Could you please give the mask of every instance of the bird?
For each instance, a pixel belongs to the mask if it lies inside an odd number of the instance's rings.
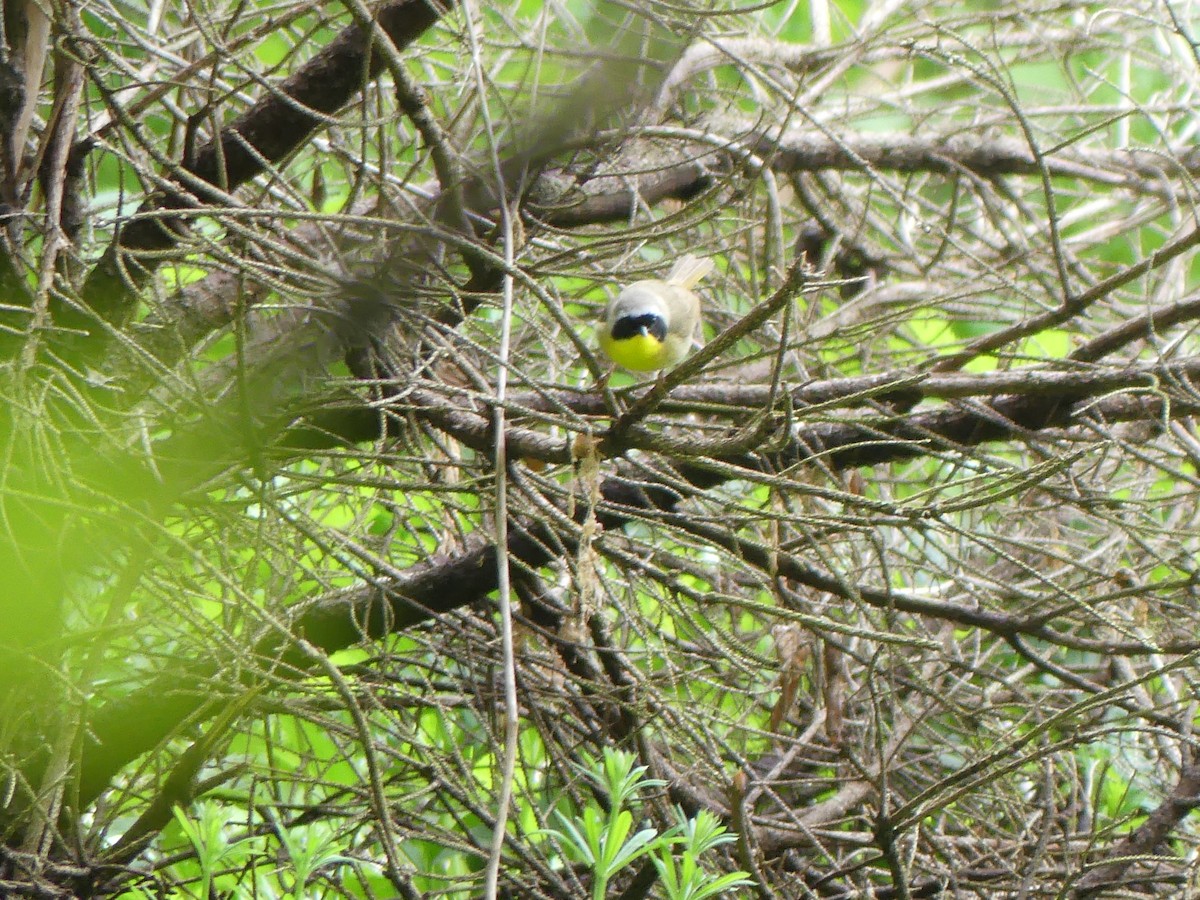
[[[699,340],[701,320],[700,298],[691,290],[714,269],[712,259],[688,255],[681,256],[671,269],[665,280],[655,279],[640,280],[625,287],[608,305],[605,324],[598,337],[601,348],[612,361],[629,370],[649,372],[672,367],[681,362]]]

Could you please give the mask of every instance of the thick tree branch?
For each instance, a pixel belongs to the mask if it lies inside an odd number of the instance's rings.
[[[1122,880],[1129,868],[1156,851],[1179,823],[1200,805],[1200,764],[1189,762],[1181,770],[1176,784],[1162,804],[1149,815],[1145,821],[1105,854],[1106,862],[1088,870],[1075,884],[1072,896],[1079,899],[1094,897]],[[1153,875],[1141,878],[1134,876],[1128,880],[1132,883],[1154,883]]]
[[[530,213],[560,227],[628,220],[640,202],[652,203],[668,197],[688,199],[711,186],[714,173],[725,173],[735,166],[741,153],[753,152],[775,172],[875,171],[953,173],[966,170],[984,178],[1038,174],[1039,160],[1026,144],[1011,138],[998,138],[969,134],[942,138],[892,134],[823,135],[806,126],[783,130],[756,121],[715,121],[702,129],[647,127],[639,133],[647,139],[636,177],[605,171],[579,185],[567,170],[547,172],[531,196]],[[1176,179],[1182,192],[1190,178],[1200,173],[1200,153],[1188,147],[1164,153],[1143,151],[1065,150],[1042,159],[1050,175],[1159,195]],[[732,155],[721,147],[740,148]]]
[[[383,69],[383,59],[372,51],[372,29],[357,23],[343,30],[324,50],[221,131],[218,139],[205,145],[171,175],[181,188],[143,203],[140,216],[124,226],[85,283],[82,292],[83,309],[60,303],[52,311],[57,325],[83,330],[95,324],[93,318],[120,325],[126,321],[135,307],[139,289],[158,265],[154,255],[131,259],[132,254],[161,252],[177,243],[179,224],[169,213],[221,201],[219,197],[263,172],[268,164],[282,162]],[[380,8],[376,21],[396,47],[405,47],[434,25],[450,7],[451,0],[394,0]],[[160,209],[164,215],[146,215]]]
[[[997,397],[993,403],[972,407],[916,411],[907,415],[873,413],[856,419],[802,424],[795,441],[786,444],[780,455],[794,464],[810,453],[837,451],[837,469],[927,453],[932,445],[966,447],[1073,424],[1074,403],[1113,394],[1129,394],[1127,399],[1112,399],[1093,408],[1093,414],[1112,422],[1157,418],[1160,407],[1152,398],[1156,395],[1172,398],[1174,416],[1188,416],[1198,401],[1185,386],[1200,378],[1200,357],[1189,357],[1172,363],[1065,371],[1022,369],[976,374],[892,373],[815,381],[779,390],[780,402],[790,401],[796,422],[824,417],[839,409],[890,404],[906,410],[923,401]],[[439,428],[481,453],[494,441],[490,417],[471,409],[487,399],[464,393],[460,398],[430,389],[414,388],[383,408],[367,405],[356,395],[347,395],[344,403],[312,415],[284,438],[285,446],[304,452],[348,442],[376,439],[389,420],[401,428],[410,414]],[[771,394],[768,386],[709,381],[676,387],[660,406],[663,412],[720,415],[723,406],[734,423],[763,408]],[[567,411],[580,416],[605,417],[609,412],[600,393],[566,390],[514,397],[507,407],[510,419]],[[560,465],[572,461],[573,442],[521,424],[510,427],[506,437],[513,456]],[[674,438],[641,425],[627,429],[618,450],[644,449],[699,457],[700,439],[676,428]],[[899,441],[915,442],[901,452]]]

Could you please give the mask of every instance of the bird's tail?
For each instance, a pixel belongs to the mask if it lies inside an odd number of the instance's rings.
[[[706,277],[714,268],[714,264],[710,258],[700,258],[686,253],[675,263],[666,280],[672,284],[678,285],[686,289],[691,289]]]

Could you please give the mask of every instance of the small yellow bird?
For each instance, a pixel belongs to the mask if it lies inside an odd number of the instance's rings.
[[[685,358],[700,336],[701,314],[699,297],[691,290],[715,268],[711,259],[685,255],[675,263],[665,280],[653,279],[638,281],[625,287],[608,305],[605,326],[598,337],[601,349],[618,365],[633,371],[652,371],[675,366]]]

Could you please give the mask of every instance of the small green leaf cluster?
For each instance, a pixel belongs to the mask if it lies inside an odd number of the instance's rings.
[[[273,900],[297,900],[335,895],[315,885],[319,878],[342,866],[358,867],[361,862],[339,852],[340,842],[333,830],[319,822],[296,828],[287,828],[271,814],[273,835],[278,844],[277,851],[272,852],[268,835],[244,829],[237,837],[232,834],[228,805],[211,800],[197,803],[190,810],[174,807],[174,823],[180,831],[181,846],[186,848],[166,870],[174,889],[172,896],[204,898],[215,896],[234,898],[269,898]],[[122,896],[149,898],[158,894],[134,888]]]
[[[540,833],[553,837],[570,857],[586,866],[592,874],[592,900],[605,900],[609,884],[620,871],[636,861],[648,858],[657,870],[666,900],[705,900],[719,895],[722,891],[749,884],[748,872],[714,873],[701,866],[700,857],[708,851],[736,839],[712,813],[703,809],[692,819],[676,808],[677,823],[661,833],[651,825],[634,832],[634,814],[642,802],[639,795],[644,790],[663,786],[666,782],[646,777],[646,766],[635,766],[633,753],[606,748],[600,761],[586,760],[584,773],[597,784],[607,799],[607,809],[598,802],[589,803],[574,817],[555,811],[561,829],[545,829]]]

